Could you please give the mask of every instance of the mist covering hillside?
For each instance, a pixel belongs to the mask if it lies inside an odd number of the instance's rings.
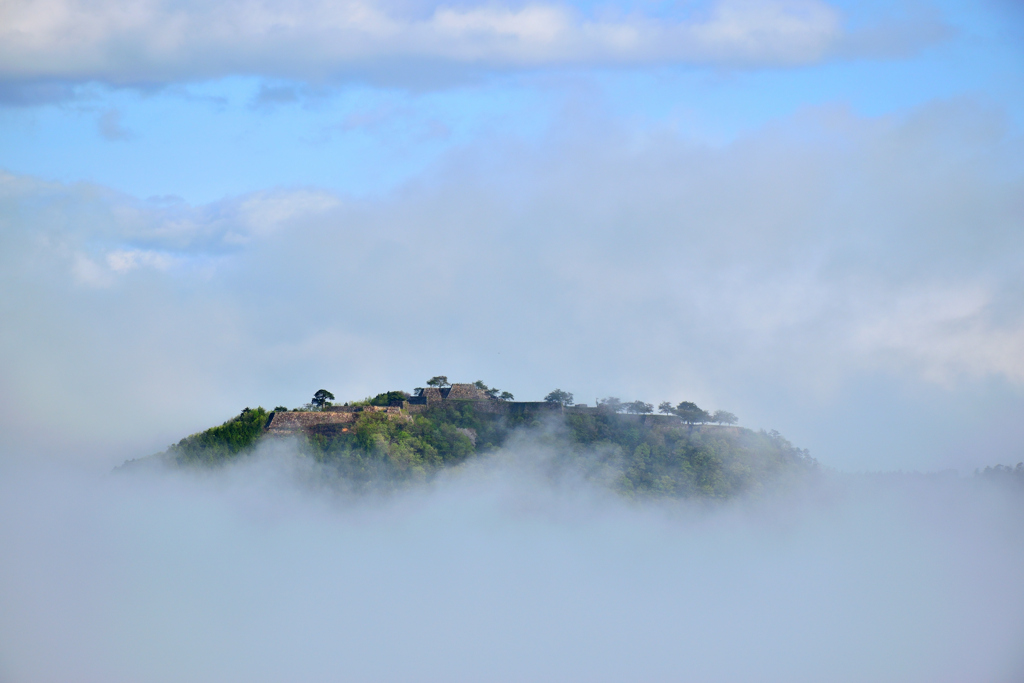
[[[591,482],[629,497],[724,498],[763,491],[817,472],[817,464],[808,452],[792,445],[779,433],[725,426],[688,424],[674,415],[621,414],[614,409],[534,410],[511,413],[488,410],[488,404],[460,401],[430,407],[414,415],[399,415],[397,420],[382,412],[364,412],[347,428],[321,433],[301,433],[292,438],[291,449],[321,465],[324,476],[352,491],[383,490],[429,481],[445,469],[457,467],[525,440],[544,447],[552,454],[551,467],[574,470]],[[274,414],[261,408],[247,409],[223,424],[185,438],[153,458],[180,466],[218,466],[249,457],[263,440],[275,438],[265,431]]]
[[[1024,629],[1024,489],[1001,477],[909,474],[859,475],[825,472],[708,503],[706,496],[631,495],[598,475],[608,463],[601,450],[567,452],[564,432],[542,428],[513,431],[501,447],[404,485],[345,487],[336,463],[297,439],[268,439],[213,468],[157,459],[106,474],[7,460],[0,473],[0,680],[251,681],[650,681],[907,682],[1019,681],[1024,668],[1020,644]],[[611,470],[620,478],[637,462],[626,459]]]
[[[2,567],[0,602],[0,672],[12,680],[116,678],[151,681],[328,681],[633,681],[921,682],[1018,681],[1024,670],[1024,582],[1024,466],[991,468],[975,473],[842,473],[823,467],[778,434],[603,411],[554,412],[509,418],[462,405],[427,410],[410,420],[388,420],[383,413],[366,412],[343,434],[267,437],[268,411],[256,408],[100,478],[74,472],[9,467],[0,483],[0,514],[17,522],[0,528],[0,541],[13,552]],[[45,638],[65,656],[46,659],[30,645]],[[60,596],[52,610],[33,607]]]

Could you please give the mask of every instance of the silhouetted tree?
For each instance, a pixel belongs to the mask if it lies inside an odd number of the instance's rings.
[[[499,397],[500,400],[507,401],[513,401],[514,399],[513,394],[507,391],[502,391]]]
[[[658,409],[659,412],[665,414],[675,414],[675,408],[670,402],[666,401],[659,404]]]
[[[1009,483],[1015,483],[1024,487],[1024,463],[1019,463],[1014,467],[1001,465],[989,466],[982,471],[975,469],[974,473],[976,477],[980,476],[993,481],[1001,481]]]
[[[647,414],[652,413],[654,409],[652,404],[651,404],[638,400],[624,405],[625,411],[632,414]]]
[[[436,376],[427,381],[427,385],[430,387],[435,387],[440,388],[450,386],[451,384],[446,376]]]
[[[710,421],[721,425],[723,424],[732,425],[738,422],[737,416],[728,411],[718,410],[711,416]]]
[[[316,410],[321,410],[325,407],[330,405],[330,402],[334,400],[335,396],[330,392],[324,389],[320,389],[314,395],[311,404],[312,408]]]

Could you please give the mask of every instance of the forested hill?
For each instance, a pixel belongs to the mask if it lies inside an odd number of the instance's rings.
[[[381,411],[357,413],[349,427],[329,433],[303,433],[290,438],[300,453],[324,465],[323,471],[337,476],[356,489],[391,488],[429,480],[440,471],[507,447],[545,449],[557,466],[577,468],[588,477],[630,496],[698,497],[721,498],[764,489],[815,470],[817,466],[807,451],[795,447],[776,432],[754,431],[739,427],[688,424],[674,415],[623,414],[611,409],[494,411],[474,402],[452,402],[396,417]],[[248,408],[223,424],[185,438],[154,458],[181,466],[216,466],[246,457],[263,441],[280,440],[266,432],[274,412]],[[507,445],[515,433],[515,446]]]

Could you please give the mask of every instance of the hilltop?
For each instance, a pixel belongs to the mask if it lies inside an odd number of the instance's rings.
[[[506,448],[511,437],[551,453],[557,466],[577,468],[581,473],[628,496],[647,496],[721,498],[763,489],[817,468],[808,451],[797,448],[776,432],[755,431],[734,425],[737,417],[724,411],[709,414],[690,402],[659,405],[660,414],[654,414],[652,405],[637,401],[627,404],[609,396],[592,406],[574,404],[570,393],[556,390],[539,402],[516,402],[508,391],[501,394],[482,383],[449,385],[442,376],[443,385],[419,388],[411,394],[394,390],[360,401],[334,406],[331,392],[318,391],[312,402],[294,410],[280,406],[271,411],[247,408],[221,425],[187,437],[152,458],[179,466],[218,466],[248,456],[265,440],[292,439],[299,453],[313,459],[357,489],[390,488],[429,480],[440,471]]]

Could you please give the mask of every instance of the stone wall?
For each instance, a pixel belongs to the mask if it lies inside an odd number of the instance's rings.
[[[557,403],[541,402],[508,402],[508,410],[514,413],[544,411],[556,411],[561,412],[563,409],[561,405]]]
[[[445,388],[429,387],[421,389],[419,394],[410,398],[408,402],[413,405],[431,405],[450,400],[483,402],[493,400],[473,384],[465,384],[457,383]]]
[[[337,413],[352,414],[364,412],[383,412],[389,415],[400,415],[402,411],[402,407],[399,403],[398,405],[382,406],[334,406],[324,409],[323,413]]]
[[[342,428],[355,422],[358,414],[354,412],[287,412],[281,411],[273,414],[267,427],[267,433],[274,435],[284,435],[316,431],[323,427]]]
[[[276,412],[272,414],[266,428],[267,433],[273,435],[316,434],[335,435],[347,432],[353,427],[360,414],[365,412],[384,413],[390,419],[401,419],[412,420],[411,415],[422,412],[430,406],[445,402],[440,391],[429,387],[428,402],[420,403],[406,402],[404,411],[399,405],[387,406],[335,406],[320,412]],[[477,411],[500,414],[507,413],[518,414],[536,412],[554,412],[583,413],[601,411],[601,408],[575,406],[563,409],[559,404],[543,402],[509,402],[485,398],[484,400],[464,399],[451,399],[456,401],[471,400]],[[681,425],[682,421],[677,416],[652,414],[644,415],[620,414],[619,418],[664,428]],[[694,432],[739,434],[740,427],[711,425],[706,424],[690,427]],[[469,387],[481,394],[473,385],[453,385],[457,387]],[[460,392],[456,395],[468,395]],[[475,442],[475,433],[471,437]]]
[[[384,413],[390,419],[402,418],[409,419],[402,411],[400,407],[392,406],[387,407],[375,406],[335,406],[319,412],[274,412],[266,428],[268,434],[281,436],[301,433],[330,435],[347,432],[363,412]]]
[[[447,400],[487,401],[491,399],[486,394],[473,384],[454,384],[443,392],[443,397]]]

